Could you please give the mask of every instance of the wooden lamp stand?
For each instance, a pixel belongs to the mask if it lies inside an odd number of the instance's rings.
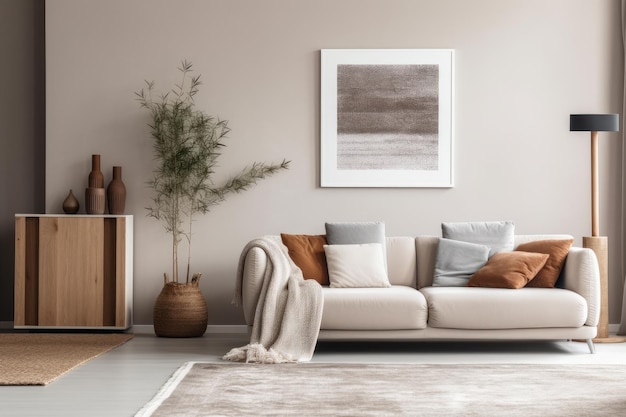
[[[608,237],[599,235],[599,210],[598,161],[598,131],[618,131],[619,121],[617,114],[603,114],[599,115],[570,115],[570,131],[591,131],[591,194],[592,236],[583,237],[583,247],[593,250],[598,260],[600,276],[601,306],[597,337],[592,340],[596,343],[617,343],[626,342],[626,337],[609,337],[608,273]]]

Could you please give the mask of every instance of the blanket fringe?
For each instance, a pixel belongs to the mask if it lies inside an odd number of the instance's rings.
[[[279,352],[271,348],[268,350],[262,345],[258,343],[253,344],[249,344],[243,347],[231,349],[223,358],[225,360],[250,363],[275,364],[276,363],[291,363],[298,362],[291,355]]]

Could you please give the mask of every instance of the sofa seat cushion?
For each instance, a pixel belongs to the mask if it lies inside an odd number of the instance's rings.
[[[411,329],[424,329],[427,325],[428,310],[426,300],[420,292],[411,287],[394,285],[388,288],[335,288],[323,287],[324,304],[321,325],[321,329],[326,330],[388,330]]]
[[[587,319],[587,304],[584,298],[573,291],[555,288],[527,288],[514,289],[467,287],[425,287],[420,290],[427,299],[429,310],[428,326],[438,328],[461,329],[502,329],[568,327],[582,327]]]

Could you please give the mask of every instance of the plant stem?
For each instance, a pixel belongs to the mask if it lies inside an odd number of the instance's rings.
[[[191,245],[192,223],[192,217],[190,214],[189,219],[189,230],[187,238],[188,243],[187,258],[187,268],[186,279],[186,283],[189,284],[190,269],[191,253]]]
[[[179,282],[178,259],[178,254],[179,232],[178,227],[180,220],[180,213],[179,198],[178,185],[176,185],[175,198],[174,222],[172,223],[176,225],[173,232],[174,240],[175,238],[174,245],[174,250],[175,250],[173,262],[174,266],[174,280],[177,284]]]
[[[172,256],[172,280],[177,283],[177,266],[178,262],[177,258],[178,246],[176,233],[173,233],[172,236],[173,241],[172,250],[173,251]]]

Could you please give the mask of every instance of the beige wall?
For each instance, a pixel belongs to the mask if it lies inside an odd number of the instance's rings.
[[[569,133],[569,113],[621,112],[622,56],[618,0],[444,0],[342,0],[295,1],[291,0],[136,1],[56,0],[47,4],[47,158],[46,211],[58,213],[68,189],[84,190],[92,153],[101,153],[107,183],[112,165],[121,165],[128,192],[127,213],[135,215],[135,323],[151,324],[153,302],[162,286],[162,273],[169,268],[169,241],[160,224],[144,215],[151,193],[144,185],[154,167],[146,116],[132,96],[148,78],[167,88],[178,78],[176,67],[182,58],[190,59],[205,81],[197,100],[198,107],[229,121],[232,131],[220,162],[219,179],[235,173],[254,160],[274,161],[291,159],[292,169],[269,179],[244,194],[234,196],[195,223],[192,269],[203,273],[202,288],[209,304],[210,324],[242,324],[242,312],[230,304],[239,254],[246,241],[264,234],[291,233],[324,233],[324,221],[385,220],[388,235],[439,234],[441,221],[514,220],[519,233],[569,233],[579,238],[590,233],[589,138],[587,133]],[[319,128],[320,50],[324,48],[451,48],[456,50],[455,161],[455,187],[451,189],[328,189],[319,187]],[[611,318],[618,321],[622,285],[619,270],[621,145],[617,134],[601,134],[601,232],[611,240]]]

